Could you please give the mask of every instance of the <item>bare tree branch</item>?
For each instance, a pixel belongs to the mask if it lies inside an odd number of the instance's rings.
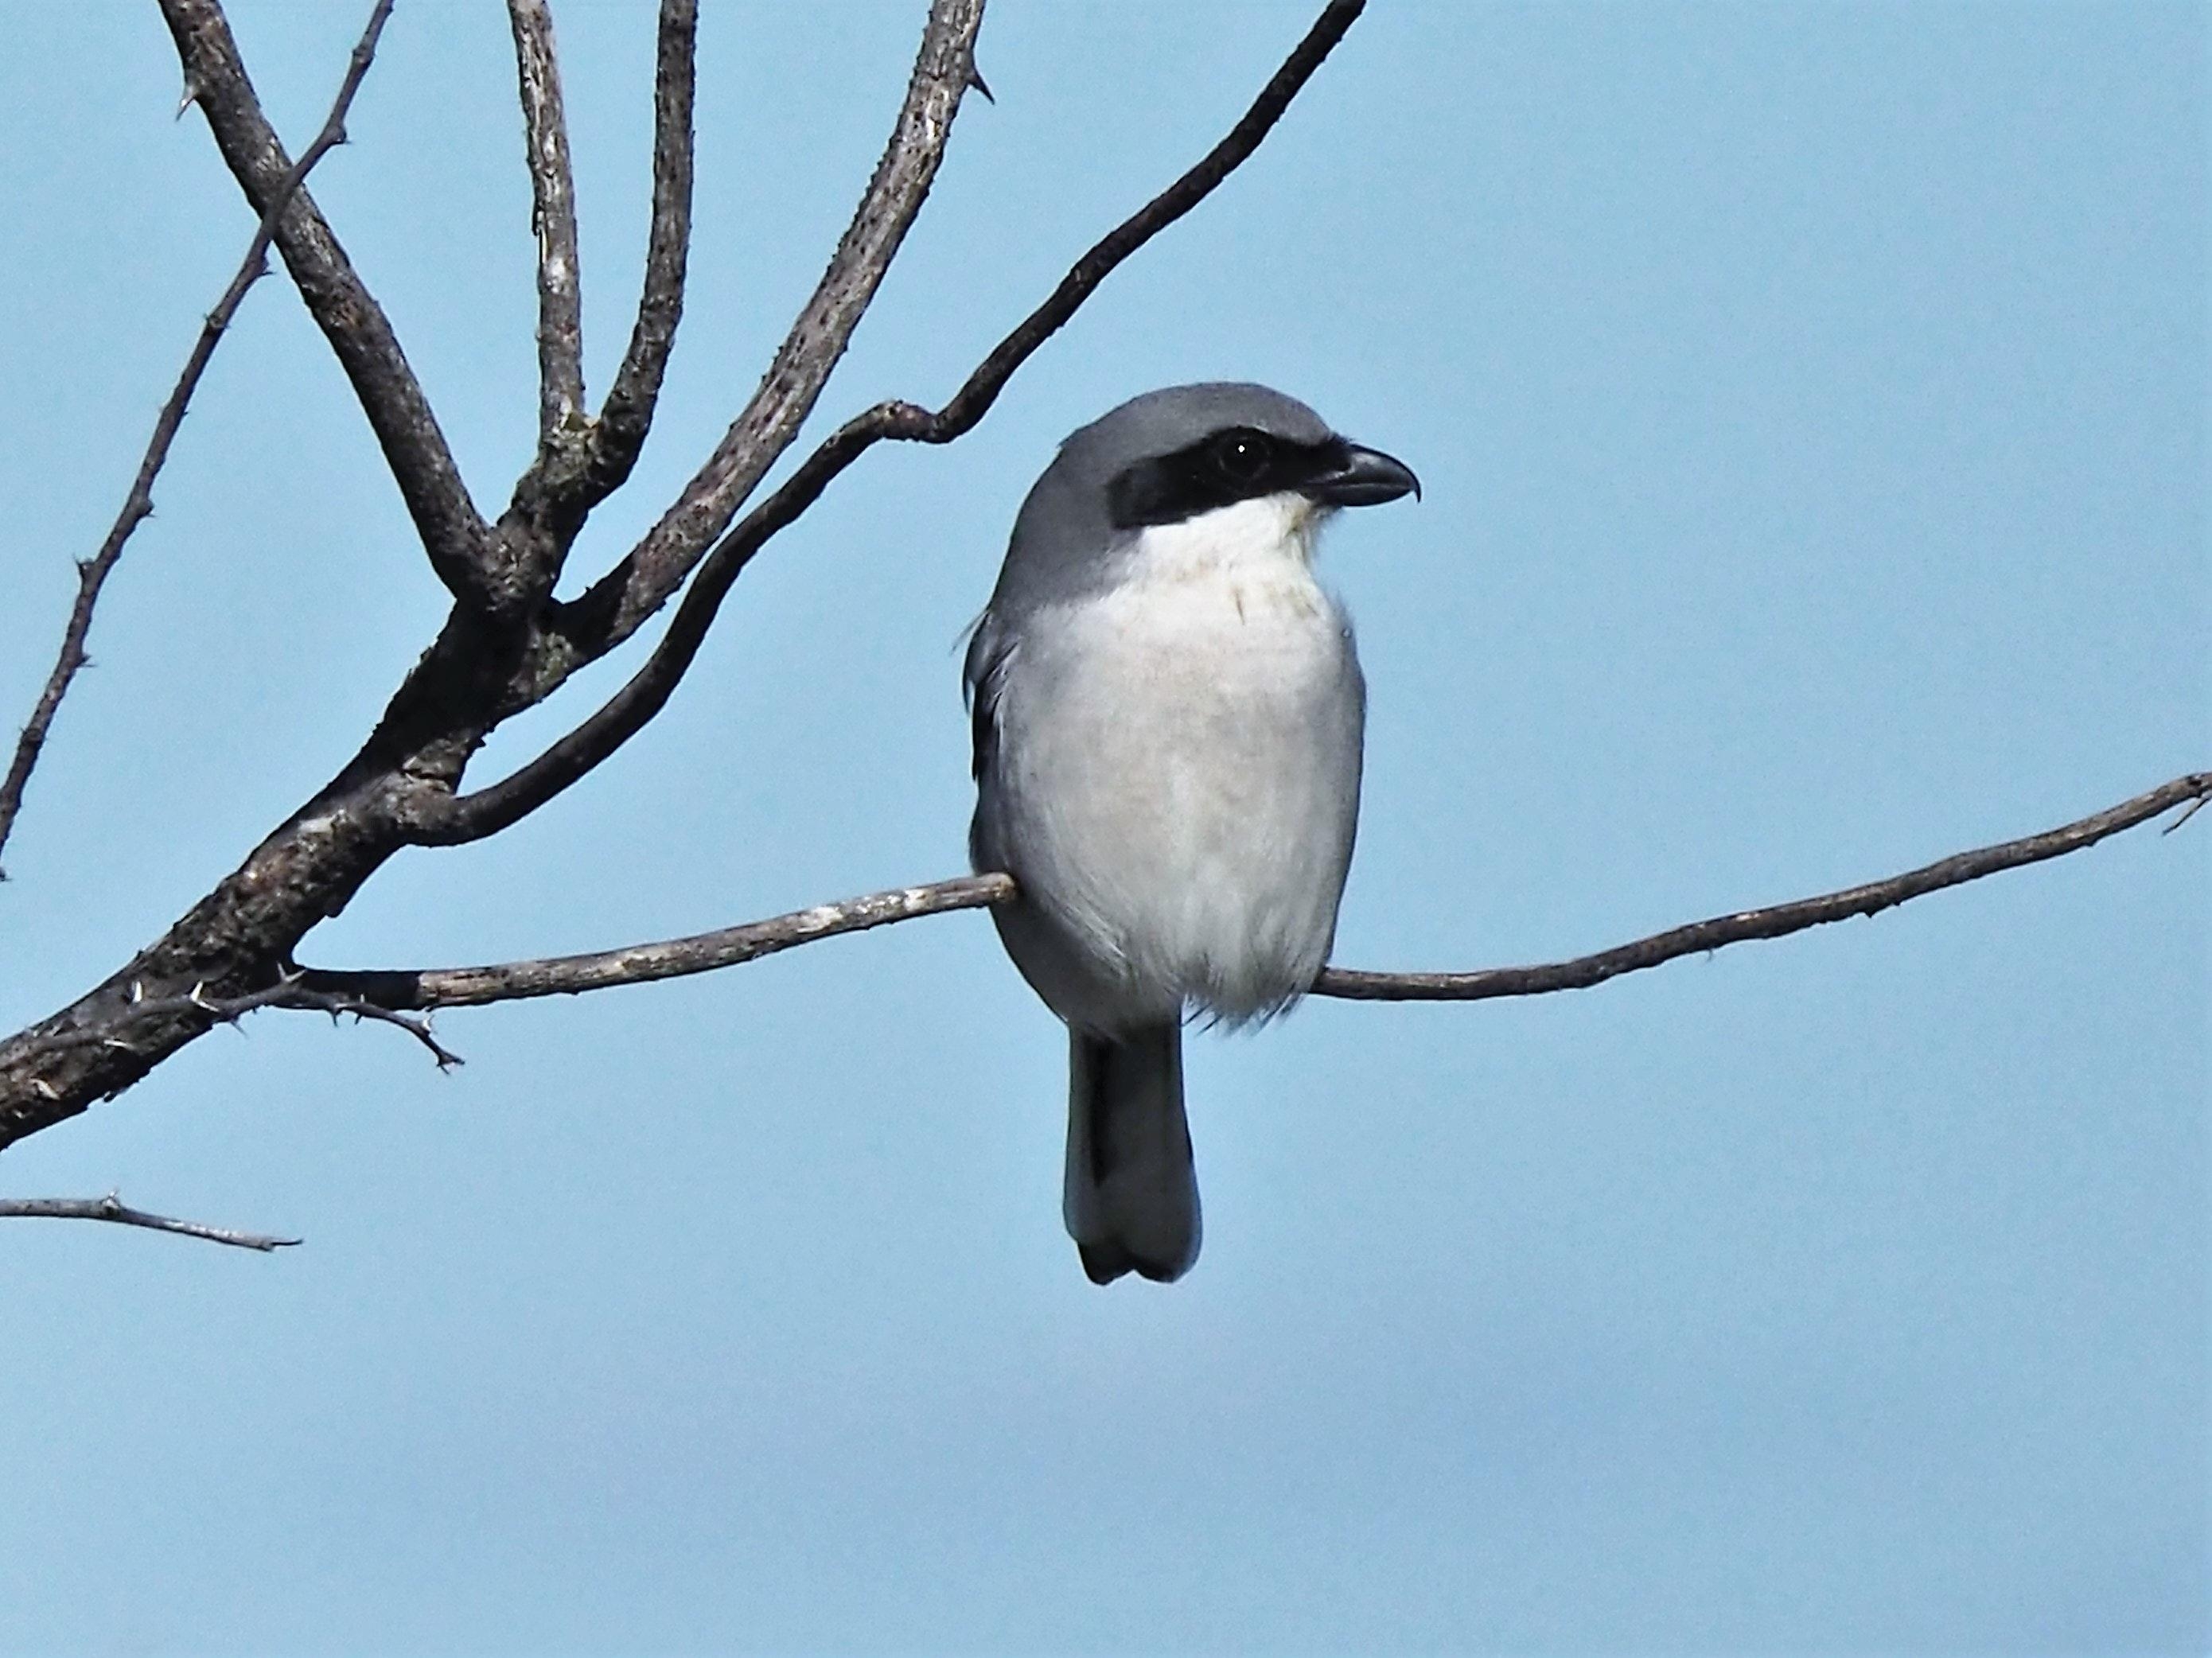
[[[1477,1000],[1587,987],[1680,957],[1748,940],[1769,939],[1854,915],[1870,915],[1929,893],[2080,850],[2186,803],[2191,811],[2212,797],[2212,772],[2186,774],[2103,811],[2046,832],[1960,853],[1891,878],[1797,902],[1697,921],[1598,953],[1544,965],[1456,973],[1378,972],[1325,968],[1312,989],[1314,995],[1360,1000]],[[424,1010],[585,992],[715,970],[817,940],[932,914],[999,905],[1018,896],[1012,877],[992,872],[873,894],[690,937],[586,954],[453,969],[356,970],[301,969],[299,985],[400,1010]]]
[[[940,444],[956,440],[979,422],[1018,367],[1068,320],[1114,268],[1209,196],[1259,145],[1364,9],[1364,0],[1333,0],[1226,137],[1187,173],[1085,253],[1047,299],[996,347],[943,408],[934,413],[908,403],[881,403],[848,422],[823,441],[786,482],[742,520],[708,555],[648,661],[599,709],[517,771],[483,789],[429,806],[415,827],[424,844],[450,844],[479,839],[508,827],[585,776],[659,714],[687,671],[736,577],[762,545],[810,507],[832,480],[878,441],[889,438]],[[620,568],[576,607],[585,609],[623,572]]]
[[[499,608],[486,550],[488,528],[475,507],[430,407],[385,314],[368,292],[307,191],[295,188],[288,202],[278,198],[292,166],[262,110],[218,0],[159,0],[184,66],[188,98],[202,109],[220,152],[256,213],[276,213],[275,242],[311,315],[329,342],[372,427],[435,573],[463,605],[478,609]]]
[[[696,0],[661,0],[653,212],[641,305],[625,361],[599,422],[583,420],[573,197],[546,0],[511,0],[540,241],[540,449],[495,527],[479,519],[392,333],[300,182],[320,149],[289,162],[262,114],[216,0],[160,0],[218,145],[276,246],[355,387],[438,571],[459,602],[357,755],[173,926],[104,981],[36,1026],[0,1042],[0,1146],[116,1095],[207,1029],[264,1006],[350,1014],[405,1029],[442,1066],[458,1063],[420,1015],[428,1009],[606,987],[708,970],[831,935],[1013,898],[1012,878],[993,873],[868,896],[689,938],[608,952],[481,968],[378,972],[319,972],[292,966],[297,945],[404,844],[475,839],[509,824],[583,775],[665,705],[745,562],[878,440],[951,441],[980,422],[1011,376],[1128,256],[1213,191],[1253,152],[1360,12],[1359,0],[1333,0],[1235,128],[1194,168],[1093,247],[937,411],[900,401],[878,404],[838,428],[775,490],[729,526],[809,415],[929,189],[973,69],[981,0],[935,0],[897,125],[853,222],[758,390],[672,510],[617,568],[573,604],[550,604],[555,578],[586,513],[628,475],[649,428],[683,302],[691,195]],[[1775,937],[2081,848],[2179,805],[2191,811],[2212,796],[2212,774],[2193,774],[2076,823],[1824,897],[1716,918],[1567,963],[1464,974],[1323,972],[1314,993],[1374,999],[1470,999],[1572,988],[1742,939]],[[469,761],[489,732],[633,631],[690,578],[690,590],[644,669],[598,713],[520,772],[471,796],[452,798]],[[380,0],[319,146],[343,141],[344,114],[391,1]],[[0,820],[0,840],[21,797],[18,783]]]
[[[11,1218],[77,1219],[112,1223],[193,1237],[224,1245],[264,1252],[300,1244],[303,1240],[241,1231],[161,1216],[129,1207],[113,1192],[100,1199],[0,1199],[0,1218]]]
[[[445,815],[472,755],[502,721],[545,699],[580,665],[602,653],[647,610],[622,611],[629,576],[601,583],[572,606],[545,603],[589,499],[590,464],[526,471],[507,512],[488,533],[475,515],[390,331],[303,191],[278,216],[276,244],[350,377],[412,505],[450,483],[471,535],[425,537],[460,600],[355,756],[183,915],[124,966],[47,1017],[0,1042],[0,1147],[55,1125],[128,1088],[216,1022],[205,1003],[233,1005],[280,982],[306,934],[343,908],[398,849],[440,839]],[[760,448],[739,440],[724,483],[734,492],[678,563],[697,558],[804,420],[933,172],[962,93],[973,83],[972,39],[981,0],[936,0],[895,140],[822,285],[735,432],[765,434]],[[638,408],[645,410],[681,297],[679,246],[688,195],[689,0],[665,0],[657,95],[656,235],[661,238],[636,336]],[[264,210],[282,152],[263,119],[216,0],[161,0],[226,161]],[[744,558],[804,502],[787,489],[755,512],[750,528],[723,548],[719,587],[686,600],[674,631],[703,627]],[[810,462],[807,500],[850,458],[831,454]],[[1339,0],[1328,15],[1342,21],[1358,9]]]
[[[248,290],[266,271],[266,258],[280,215],[319,160],[345,138],[345,118],[370,66],[393,0],[376,0],[327,116],[317,136],[280,179],[235,274],[205,319],[182,371],[162,407],[123,507],[94,558],[78,562],[79,583],[58,658],[18,739],[5,779],[0,780],[0,849],[4,849],[27,784],[61,702],[78,671],[88,661],[85,647],[98,598],[134,531],[153,511],[152,491],[207,366]]]
[[[682,311],[689,251],[694,154],[693,108],[696,76],[696,0],[661,0],[658,33],[653,205],[641,301],[628,350],[593,429],[581,509],[587,510],[626,482],[648,434]]]
[[[544,0],[507,0],[533,196],[532,226],[538,246],[539,468],[549,468],[563,439],[580,431],[585,421],[580,266],[574,180],[551,16]]]

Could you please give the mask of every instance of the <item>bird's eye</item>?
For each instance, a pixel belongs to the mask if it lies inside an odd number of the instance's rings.
[[[1268,470],[1273,458],[1273,446],[1265,435],[1251,429],[1239,428],[1223,434],[1212,445],[1212,456],[1215,467],[1226,479],[1241,485],[1256,483]]]

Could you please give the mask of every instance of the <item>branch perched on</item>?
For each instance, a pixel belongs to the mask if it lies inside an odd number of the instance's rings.
[[[2212,772],[2185,774],[2100,812],[2043,833],[1960,853],[1899,875],[1815,897],[1698,921],[1597,953],[1544,965],[1453,973],[1379,972],[1326,968],[1312,988],[1314,995],[1361,1000],[1478,1000],[1592,987],[1612,978],[1738,942],[1775,938],[1854,915],[1870,915],[1929,893],[2080,850],[2178,806],[2212,800]],[[882,892],[689,937],[592,953],[467,968],[363,970],[303,969],[298,982],[304,987],[354,997],[395,1010],[426,1010],[579,993],[715,970],[819,939],[949,911],[996,906],[1018,896],[1012,877],[992,872]]]

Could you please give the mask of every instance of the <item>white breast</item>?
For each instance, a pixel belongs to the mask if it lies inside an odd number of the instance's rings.
[[[1024,890],[1050,911],[1097,975],[1139,1002],[1194,1001],[1231,1022],[1269,1011],[1306,988],[1326,958],[1352,846],[1359,780],[1363,692],[1347,623],[1309,568],[1316,509],[1299,496],[1253,501],[1142,533],[1128,553],[1123,578],[1107,595],[1048,613],[1025,643],[1001,708],[1009,825],[1024,849]]]

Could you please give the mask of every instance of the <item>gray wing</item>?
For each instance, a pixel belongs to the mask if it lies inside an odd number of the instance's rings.
[[[987,610],[978,619],[970,634],[963,666],[963,695],[971,720],[971,775],[982,785],[994,761],[998,744],[998,712],[1007,669],[1013,654],[1013,646],[994,616]]]
[[[970,716],[972,738],[971,771],[977,785],[977,804],[970,825],[969,841],[970,867],[981,871],[1004,868],[992,828],[1000,744],[1001,705],[1016,648],[998,621],[988,609],[977,622],[970,635],[963,666],[963,692]]]

